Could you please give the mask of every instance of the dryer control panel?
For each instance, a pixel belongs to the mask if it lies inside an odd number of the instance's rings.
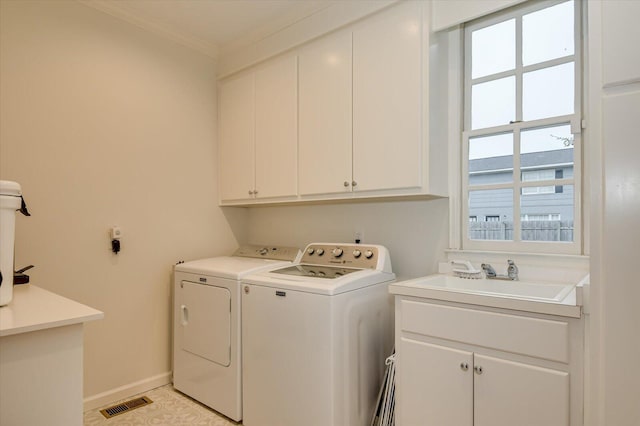
[[[256,258],[260,258],[289,261],[293,262],[297,260],[300,250],[294,247],[272,246],[246,245],[238,248],[233,254],[233,256]]]

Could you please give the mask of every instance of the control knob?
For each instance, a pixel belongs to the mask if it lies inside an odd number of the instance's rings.
[[[370,250],[366,250],[365,253],[365,257],[368,259],[372,258],[374,253]]]
[[[268,254],[268,249],[266,248],[262,248],[260,249],[259,250],[259,254],[263,256]]]
[[[309,255],[313,255],[315,251],[314,248],[310,248],[307,250],[307,254]]]
[[[361,255],[361,251],[357,249],[353,251],[353,254],[354,258],[359,258]]]
[[[333,256],[338,257],[342,256],[343,252],[343,249],[336,247],[338,248],[334,248],[332,251]]]
[[[324,249],[320,248],[319,247],[316,251],[316,252],[318,256],[322,256],[324,253]]]

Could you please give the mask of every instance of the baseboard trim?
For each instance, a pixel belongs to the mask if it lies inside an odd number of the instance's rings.
[[[162,386],[171,383],[172,373],[170,372],[166,372],[161,374],[119,387],[94,395],[84,398],[83,404],[84,406],[83,410],[86,411],[98,408],[128,397]]]

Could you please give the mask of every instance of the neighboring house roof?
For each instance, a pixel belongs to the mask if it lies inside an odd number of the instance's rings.
[[[562,149],[558,150],[521,154],[521,168],[541,168],[563,166],[573,166],[574,149]],[[513,169],[513,155],[493,157],[471,160],[469,162],[469,173],[494,172]]]

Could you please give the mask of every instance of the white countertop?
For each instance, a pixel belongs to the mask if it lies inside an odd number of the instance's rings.
[[[92,308],[30,284],[22,284],[14,287],[12,302],[6,306],[0,307],[0,337],[80,323],[104,318],[104,313]]]
[[[467,304],[537,313],[580,318],[582,313],[582,284],[575,287],[560,301],[528,300],[524,298],[481,294],[459,290],[433,287],[425,284],[425,280],[436,275],[392,283],[389,287],[390,294]]]

